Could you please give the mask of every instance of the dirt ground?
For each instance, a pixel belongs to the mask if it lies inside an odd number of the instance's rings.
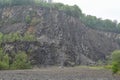
[[[0,80],[120,80],[120,75],[112,75],[111,71],[103,69],[99,69],[83,68],[79,67],[67,68],[63,68],[53,67],[51,68],[43,68],[39,69],[25,70],[14,70],[0,71]]]

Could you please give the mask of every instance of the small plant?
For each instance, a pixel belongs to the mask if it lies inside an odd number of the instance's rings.
[[[40,19],[36,18],[33,18],[31,21],[31,25],[34,26],[38,24],[39,22],[40,24]]]
[[[27,15],[25,18],[25,22],[28,24],[32,23],[31,22],[31,18],[30,15]]]
[[[0,43],[1,43],[3,38],[3,34],[1,32],[0,34]]]
[[[34,35],[32,34],[26,33],[23,38],[23,41],[36,41],[36,39]]]

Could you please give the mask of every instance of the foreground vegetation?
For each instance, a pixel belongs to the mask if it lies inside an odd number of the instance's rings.
[[[112,55],[112,69],[113,73],[116,73],[120,71],[120,50],[117,50],[113,52]]]

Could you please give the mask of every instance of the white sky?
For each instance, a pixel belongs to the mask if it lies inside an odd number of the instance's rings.
[[[105,19],[118,20],[116,21],[120,22],[120,0],[53,0],[53,2],[61,2],[65,4],[74,5],[75,4],[79,6],[83,13],[93,15],[93,16],[97,16],[99,18]]]

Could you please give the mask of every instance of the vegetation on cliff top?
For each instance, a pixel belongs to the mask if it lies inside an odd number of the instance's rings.
[[[86,15],[83,13],[82,12],[80,8],[79,10],[79,7],[75,5],[73,6],[65,5],[61,3],[51,3],[53,4],[49,3],[43,2],[43,0],[0,0],[0,7],[8,7],[20,5],[32,5],[44,7],[57,9],[62,11],[66,13],[68,15],[78,18],[88,27],[99,30],[112,32],[119,33],[120,33],[120,23],[118,23],[115,19],[114,21],[107,19],[104,20],[100,18],[95,17],[97,16]]]

